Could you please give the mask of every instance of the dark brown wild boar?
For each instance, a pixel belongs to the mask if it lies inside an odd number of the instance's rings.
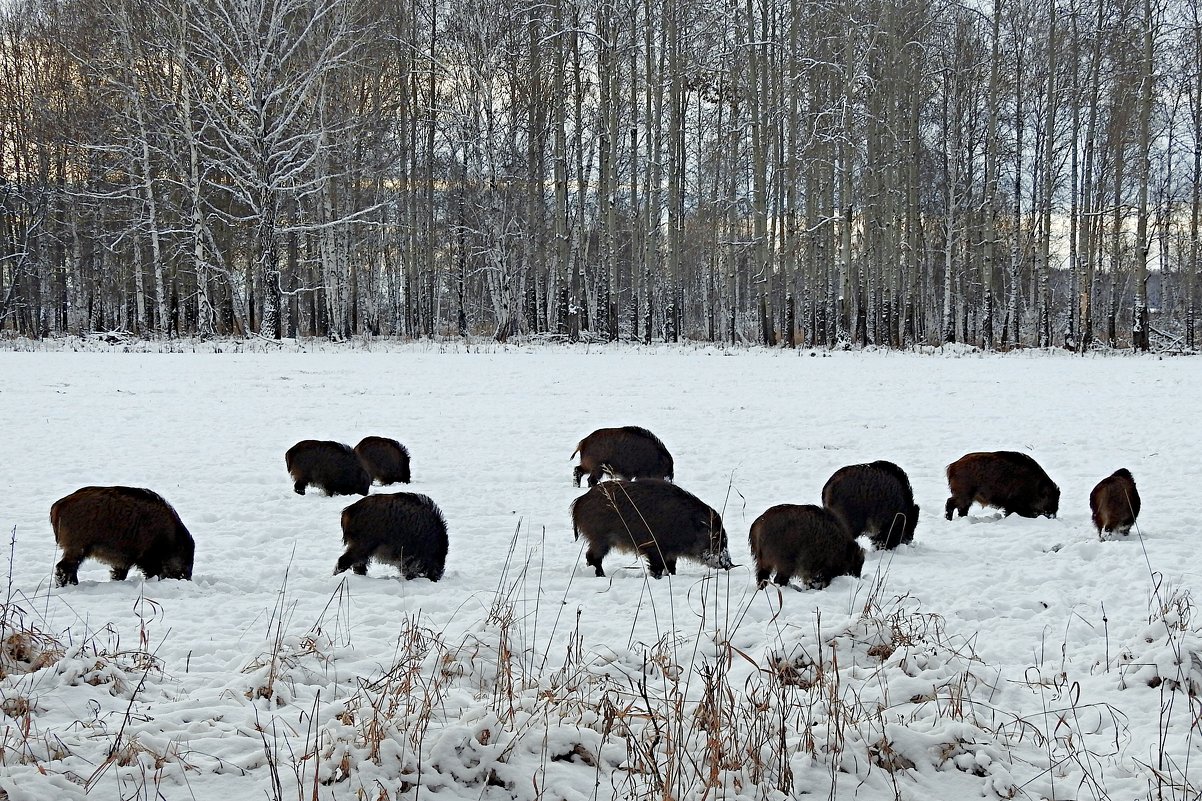
[[[378,436],[369,436],[364,438],[355,446],[354,451],[371,477],[382,485],[397,483],[410,483],[410,457],[407,449],[396,440]]]
[[[397,567],[407,580],[423,576],[437,582],[443,575],[448,548],[447,527],[441,511],[429,497],[421,494],[403,492],[375,495],[360,499],[343,510],[341,520],[345,550],[336,563],[335,575],[350,569],[358,575],[366,575],[368,562],[373,559]]]
[[[605,576],[601,561],[611,549],[639,554],[646,557],[650,574],[657,579],[666,571],[675,575],[678,557],[688,557],[712,567],[727,569],[733,567],[727,546],[727,537],[719,513],[688,492],[668,482],[656,478],[637,481],[619,480],[598,484],[572,503],[571,508],[575,537],[583,536],[587,540],[586,563],[595,568],[596,576]]]
[[[194,555],[194,540],[173,507],[157,494],[147,489],[119,486],[105,487],[91,486],[80,489],[56,501],[51,507],[50,518],[56,541],[64,554],[55,569],[56,585],[78,584],[77,570],[84,559],[92,558],[110,565],[112,580],[124,580],[130,567],[137,567],[148,578],[191,579]]]
[[[759,587],[766,587],[770,574],[775,573],[775,584],[787,586],[791,578],[797,574],[807,586],[820,589],[828,586],[835,577],[845,575],[860,577],[865,557],[865,550],[850,537],[841,520],[831,510],[815,505],[782,504],[770,508],[754,521],[749,532],[750,549],[756,563],[756,579]]]
[[[372,479],[354,450],[344,444],[332,441],[306,440],[294,444],[286,453],[286,466],[294,482],[294,492],[305,495],[306,487],[311,484],[322,490],[328,495],[368,494]]]
[[[946,519],[951,520],[955,510],[962,518],[974,502],[1003,509],[1006,516],[1013,513],[1032,518],[1040,516],[1055,517],[1058,511],[1060,489],[1034,460],[1026,454],[1010,451],[968,453],[947,467],[947,474],[951,495],[945,505]]]
[[[1141,507],[1141,500],[1132,475],[1126,468],[1121,468],[1095,485],[1090,495],[1090,505],[1093,521],[1101,539],[1103,533],[1119,532],[1126,537],[1135,522]]]
[[[914,502],[912,489],[907,474],[897,465],[889,461],[879,460],[871,463],[846,466],[836,471],[822,489],[822,504],[840,518],[853,538],[866,533],[878,549],[891,549],[900,544],[912,542],[920,508]]]
[[[572,456],[580,453],[580,464],[574,470],[574,482],[578,486],[583,475],[588,474],[589,487],[595,486],[605,473],[612,477],[631,480],[649,478],[672,480],[674,476],[673,458],[659,438],[646,429],[634,426],[598,429],[581,440]]]

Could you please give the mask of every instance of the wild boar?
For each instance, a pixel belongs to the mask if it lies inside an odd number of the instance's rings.
[[[423,576],[437,582],[443,575],[449,545],[446,524],[440,509],[429,497],[421,494],[401,492],[375,495],[360,499],[343,510],[341,520],[345,551],[336,562],[335,575],[350,569],[359,576],[366,574],[368,562],[373,559],[397,567],[407,580]]]
[[[1135,522],[1141,507],[1141,500],[1132,475],[1126,468],[1121,468],[1095,485],[1090,495],[1090,504],[1092,519],[1101,539],[1104,532],[1109,533],[1117,531],[1126,537]]]
[[[361,440],[354,449],[362,464],[372,478],[382,485],[397,483],[410,483],[410,458],[408,450],[396,440],[378,436],[368,436]]]
[[[587,541],[586,564],[595,568],[596,576],[603,577],[602,560],[611,549],[635,553],[646,557],[649,571],[653,578],[661,578],[664,572],[675,574],[678,557],[688,557],[715,568],[733,568],[727,545],[727,537],[719,513],[688,492],[666,481],[658,479],[644,479],[638,481],[620,480],[605,482],[595,486],[572,503],[571,508],[575,537],[584,536]]]
[[[889,461],[880,460],[869,463],[846,466],[836,471],[822,488],[822,504],[840,518],[853,538],[867,532],[877,549],[891,549],[900,544],[912,542],[920,508],[914,502],[912,489],[907,474],[897,465]]]
[[[286,466],[294,482],[294,491],[298,494],[305,495],[306,487],[311,484],[321,489],[328,495],[368,494],[372,479],[354,450],[344,444],[332,441],[306,440],[294,444],[286,453]]]
[[[760,588],[766,587],[770,574],[775,573],[775,584],[786,586],[795,574],[808,586],[819,589],[827,587],[836,576],[847,575],[860,578],[866,552],[848,533],[839,517],[828,509],[815,505],[782,504],[770,508],[754,521],[749,532],[749,545],[756,564],[756,580]]]
[[[580,454],[580,464],[574,470],[574,483],[579,486],[582,476],[588,474],[589,487],[595,486],[605,473],[615,478],[632,480],[646,478],[672,480],[674,476],[673,458],[659,438],[646,429],[634,426],[598,429],[581,440],[572,455]]]
[[[1060,489],[1034,460],[1026,454],[1010,451],[968,453],[947,467],[947,474],[951,495],[945,505],[946,518],[951,521],[954,511],[964,517],[974,501],[1003,509],[1006,516],[1013,513],[1032,518],[1040,516],[1055,517],[1058,511]]]
[[[130,567],[137,567],[148,578],[191,579],[194,559],[194,540],[173,507],[159,495],[148,489],[119,486],[87,486],[56,501],[50,509],[50,520],[56,541],[64,555],[55,568],[55,585],[78,584],[77,570],[84,559],[92,558],[110,565],[112,580],[125,580]]]

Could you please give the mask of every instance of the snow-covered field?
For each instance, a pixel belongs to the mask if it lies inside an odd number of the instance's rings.
[[[1202,788],[1200,704],[1187,690],[1202,689],[1202,615],[1197,614],[1202,372],[1194,359],[1023,352],[1018,354],[843,352],[442,344],[252,347],[226,343],[194,353],[0,352],[0,529],[16,534],[6,586],[0,690],[0,798],[345,799],[782,798],[1190,798]],[[611,553],[602,579],[587,569],[568,514],[575,443],[598,426],[646,425],[675,455],[676,482],[723,512],[737,568],[722,573],[682,560],[678,575],[653,582],[630,555]],[[367,577],[331,574],[340,550],[339,511],[353,499],[293,494],[282,454],[300,438],[356,441],[370,433],[397,438],[410,448],[414,481],[402,489],[430,494],[447,517],[451,545],[444,580],[404,582],[393,568],[373,564]],[[839,578],[825,591],[756,590],[746,536],[752,520],[775,503],[818,503],[824,481],[840,465],[889,458],[908,471],[922,512],[913,546],[868,554],[863,579]],[[198,542],[193,581],[110,581],[104,564],[84,562],[78,587],[51,587],[57,554],[47,515],[51,502],[89,483],[148,486],[172,502]],[[975,506],[967,519],[944,520],[945,465],[971,450],[1027,451],[1062,488],[1059,518],[1028,520]],[[1088,491],[1120,465],[1132,470],[1144,500],[1138,535],[1101,543],[1089,520]]]

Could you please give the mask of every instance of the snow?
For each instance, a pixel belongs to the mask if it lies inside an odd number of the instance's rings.
[[[0,708],[0,789],[11,799],[107,797],[226,798],[619,798],[652,794],[685,798],[787,798],[802,794],[880,799],[1156,797],[1186,797],[1199,785],[1199,702],[1187,692],[1202,689],[1202,625],[1192,605],[1199,578],[1196,550],[1202,373],[1191,360],[1028,351],[1007,354],[789,351],[692,346],[617,347],[440,343],[135,343],[129,348],[77,341],[8,344],[0,356],[2,531],[16,531],[6,589]],[[675,457],[676,482],[722,512],[736,568],[724,573],[682,559],[678,574],[654,582],[632,555],[612,552],[596,579],[571,531],[573,448],[594,428],[640,424],[658,434]],[[756,589],[746,537],[752,520],[775,503],[818,503],[825,479],[843,464],[890,459],[907,470],[922,510],[913,546],[868,554],[862,578],[838,577],[827,590]],[[356,442],[367,433],[397,438],[411,451],[413,484],[372,489],[430,495],[447,518],[451,547],[444,579],[405,581],[388,565],[371,564],[367,576],[331,575],[341,548],[339,512],[355,498],[294,495],[282,454],[301,438]],[[56,551],[47,516],[52,501],[88,484],[149,486],[173,504],[198,543],[193,581],[109,581],[106,565],[85,560],[77,587],[52,587]],[[968,518],[944,520],[945,466],[968,451],[1023,450],[1043,466],[1063,491],[1058,518],[1027,520],[974,506]],[[1144,509],[1131,536],[1100,542],[1090,521],[1088,491],[1121,465],[1133,471]]]

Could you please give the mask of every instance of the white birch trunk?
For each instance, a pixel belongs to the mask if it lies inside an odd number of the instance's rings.
[[[1137,351],[1147,351],[1150,345],[1149,316],[1147,297],[1148,268],[1147,263],[1150,247],[1148,228],[1148,198],[1151,169],[1150,154],[1151,126],[1151,113],[1155,91],[1154,84],[1155,72],[1154,55],[1153,6],[1151,0],[1143,0],[1143,43],[1141,67],[1142,78],[1140,88],[1137,149],[1138,173],[1137,225],[1135,249],[1135,294],[1132,329],[1132,348]]]

